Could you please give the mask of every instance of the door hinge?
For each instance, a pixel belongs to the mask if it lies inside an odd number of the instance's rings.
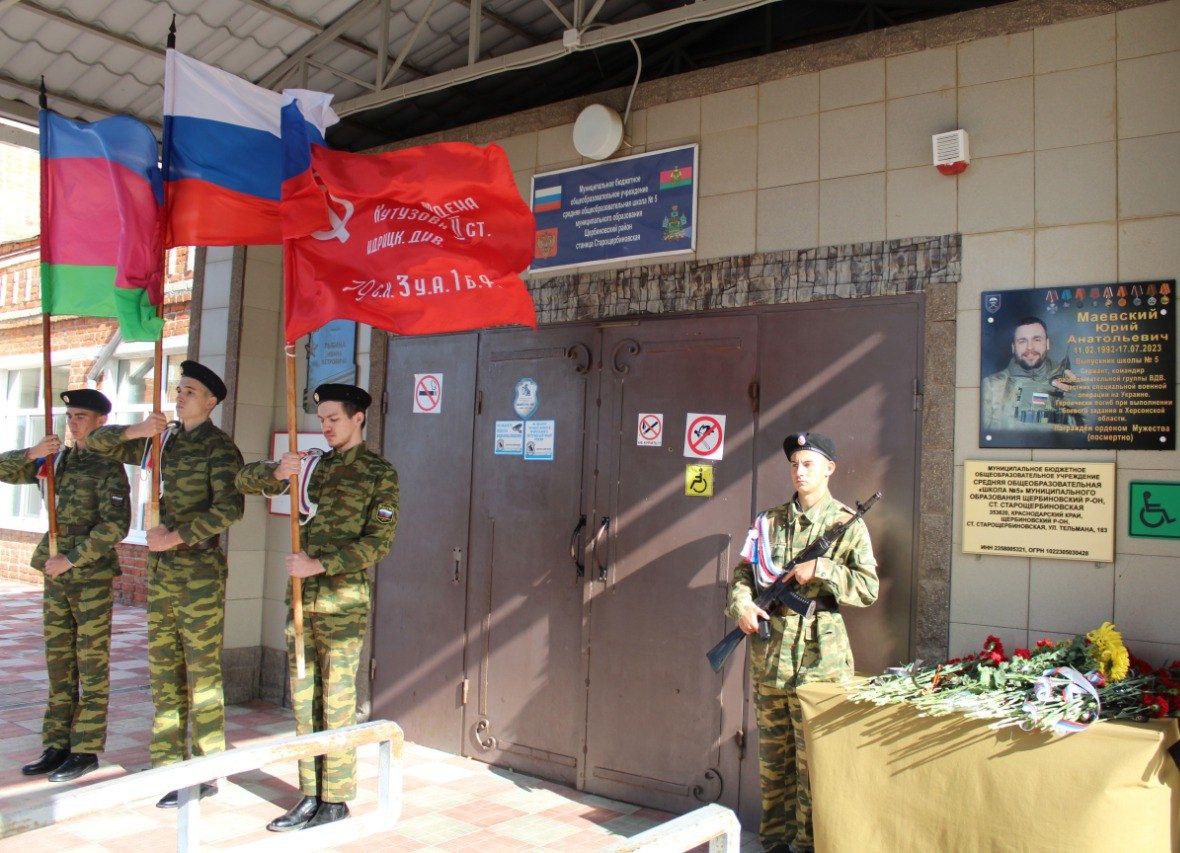
[[[917,412],[922,410],[923,396],[920,379],[915,378],[913,381],[913,411]]]
[[[461,703],[464,707],[468,703],[469,691],[469,679],[465,677],[461,683]]]
[[[375,681],[376,665],[376,659],[371,657],[369,664],[369,678],[370,682]]]
[[[760,410],[760,384],[757,379],[752,379],[748,386],[747,393],[750,401],[751,413],[758,414]]]
[[[477,389],[476,394],[476,415],[482,414],[483,402],[483,394],[482,390]]]
[[[734,737],[734,741],[739,751],[739,760],[743,759],[745,755],[746,741],[745,733],[743,729],[736,730]]]
[[[386,414],[388,411],[388,395],[387,391],[382,391],[381,400],[381,405],[380,410],[382,414]]]

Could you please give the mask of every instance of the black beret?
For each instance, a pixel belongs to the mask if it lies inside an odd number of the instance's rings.
[[[820,433],[800,432],[802,433],[791,434],[786,437],[783,444],[784,452],[789,460],[794,453],[800,450],[809,450],[818,452],[832,461],[836,461],[836,451],[834,443],[831,438]]]
[[[326,383],[318,386],[313,395],[313,400],[317,403],[336,401],[354,404],[360,411],[367,411],[372,401],[370,394],[358,386],[348,384]]]
[[[109,399],[98,390],[84,388],[62,391],[59,396],[67,406],[92,411],[101,415],[108,415],[112,409],[112,405]]]
[[[186,360],[181,363],[181,376],[193,379],[204,385],[211,394],[216,397],[219,403],[227,397],[227,389],[221,378],[212,370],[196,361]]]

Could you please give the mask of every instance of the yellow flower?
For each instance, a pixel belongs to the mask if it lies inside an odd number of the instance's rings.
[[[1094,660],[1102,674],[1112,681],[1120,680],[1126,677],[1129,667],[1129,654],[1123,642],[1121,635],[1110,621],[1103,623],[1100,627],[1088,633],[1086,637],[1090,642],[1089,655]]]

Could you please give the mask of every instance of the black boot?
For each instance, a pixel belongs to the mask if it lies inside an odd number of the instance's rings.
[[[309,829],[318,826],[338,821],[349,817],[349,810],[346,803],[333,803],[322,800],[315,814],[303,827]]]
[[[158,808],[179,808],[179,791],[171,791],[160,799],[156,804]],[[199,795],[199,799],[203,799],[209,796],[215,795],[218,791],[216,784],[210,783],[201,783]]]
[[[21,769],[22,775],[31,776],[49,773],[57,769],[70,755],[69,749],[62,748],[48,747],[44,751],[40,758],[33,762],[24,765]]]
[[[74,780],[85,774],[98,769],[99,765],[96,755],[92,753],[72,753],[60,766],[49,775],[48,779],[52,782],[61,782]]]
[[[314,817],[321,803],[317,796],[304,796],[299,803],[283,815],[270,822],[267,826],[268,830],[274,832],[285,832],[300,829],[310,820]]]

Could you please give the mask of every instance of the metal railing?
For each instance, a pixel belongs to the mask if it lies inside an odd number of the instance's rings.
[[[613,853],[681,853],[708,842],[710,853],[739,853],[741,825],[732,809],[715,804],[710,804],[640,833],[620,843],[613,848]]]
[[[200,807],[199,784],[254,770],[275,762],[304,759],[374,743],[379,744],[377,810],[347,824],[333,824],[299,832],[298,844],[289,835],[251,843],[248,849],[257,850],[272,846],[288,851],[299,849],[320,849],[375,832],[390,830],[399,818],[402,805],[402,763],[405,735],[396,723],[382,720],[237,748],[131,774],[115,779],[56,793],[0,817],[0,839],[134,801],[158,797],[162,792],[178,790],[180,808],[177,823],[177,850],[186,853],[199,850]],[[332,844],[324,843],[330,833]]]

